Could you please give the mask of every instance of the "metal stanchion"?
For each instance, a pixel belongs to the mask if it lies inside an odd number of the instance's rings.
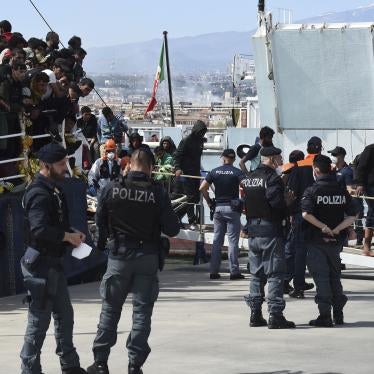
[[[199,237],[197,242],[196,240],[195,249],[195,255],[193,261],[193,265],[197,265],[203,263],[207,263],[208,261],[205,249],[204,243],[205,241],[203,229],[203,225],[205,220],[204,217],[204,209],[203,198],[200,194],[199,215],[200,215],[199,220]]]

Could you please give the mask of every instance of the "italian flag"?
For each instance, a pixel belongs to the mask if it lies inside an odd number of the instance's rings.
[[[159,84],[165,79],[165,71],[164,64],[165,66],[164,59],[164,42],[163,42],[160,55],[159,64],[157,68],[157,70],[154,82],[153,87],[152,95],[147,108],[145,112],[145,116],[148,112],[152,111],[157,104],[156,95]]]

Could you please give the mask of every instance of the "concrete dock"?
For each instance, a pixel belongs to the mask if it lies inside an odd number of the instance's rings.
[[[327,329],[308,327],[308,321],[317,316],[317,308],[314,302],[315,291],[307,291],[305,300],[297,300],[286,297],[287,304],[285,312],[286,317],[297,324],[296,330],[270,330],[265,327],[253,328],[248,327],[249,311],[242,297],[248,293],[249,274],[245,280],[230,281],[228,273],[222,272],[222,279],[213,281],[209,280],[207,265],[192,266],[189,262],[171,261],[160,275],[160,295],[155,307],[150,342],[152,351],[143,369],[145,374],[346,374],[373,374],[374,370],[372,354],[374,343],[374,280],[343,279],[343,285],[349,300],[345,310],[346,326]],[[0,374],[14,374],[20,372],[19,352],[22,346],[27,314],[27,310],[21,303],[22,295],[0,299]],[[84,368],[90,365],[93,359],[91,349],[96,330],[101,306],[97,282],[70,287],[75,313],[74,340]],[[127,355],[125,343],[131,324],[131,297],[124,308],[119,326],[118,341],[111,354],[109,364],[111,373],[127,373]],[[61,373],[58,358],[54,353],[55,346],[52,323],[42,351],[43,373],[48,374]],[[374,276],[374,269],[348,268],[345,274],[356,276]],[[243,273],[246,259],[242,259]],[[263,313],[267,318],[266,306]]]

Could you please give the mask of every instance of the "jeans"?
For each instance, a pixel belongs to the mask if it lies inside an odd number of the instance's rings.
[[[213,274],[219,273],[221,261],[221,250],[223,245],[226,231],[228,236],[228,250],[229,268],[231,274],[236,274],[240,273],[238,260],[239,250],[238,244],[240,235],[241,224],[240,221],[240,213],[232,211],[231,207],[225,205],[223,206],[217,205],[214,215],[214,236],[210,264],[210,273]]]

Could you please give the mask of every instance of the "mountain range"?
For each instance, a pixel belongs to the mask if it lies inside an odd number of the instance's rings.
[[[208,72],[228,72],[227,68],[236,53],[252,54],[251,36],[254,30],[246,32],[219,32],[189,37],[169,38],[170,62],[173,74],[194,74]],[[90,74],[101,74],[105,73],[120,74],[154,74],[159,56],[162,40],[157,38],[149,41],[123,44],[114,46],[89,48],[85,64],[85,70]],[[374,22],[374,4],[369,6],[342,12],[330,13],[298,21],[295,23],[315,23],[324,22],[329,23],[340,22],[344,23],[363,22]]]

